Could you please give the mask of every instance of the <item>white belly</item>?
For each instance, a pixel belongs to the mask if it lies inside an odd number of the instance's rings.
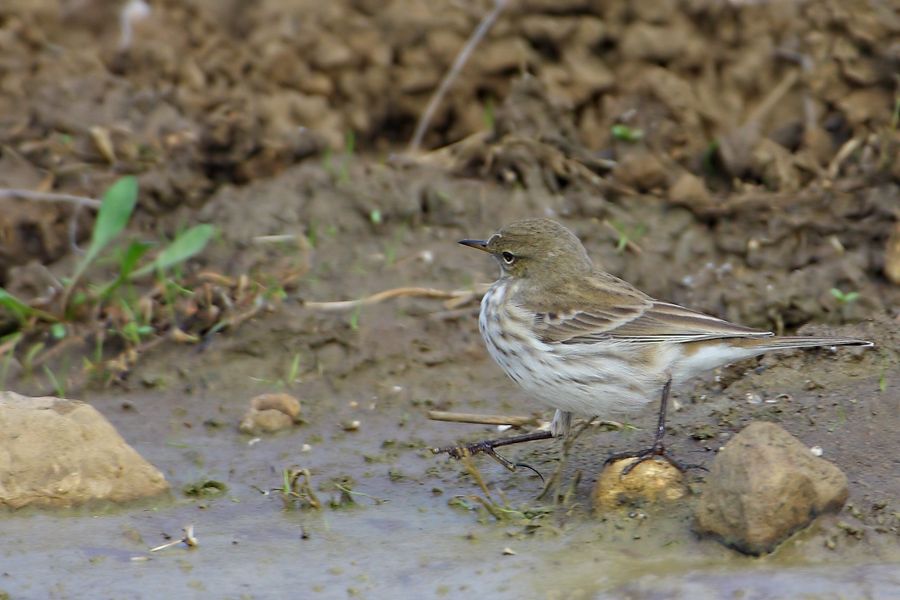
[[[490,355],[512,379],[534,398],[549,407],[586,416],[606,417],[636,412],[649,403],[657,402],[666,377],[666,366],[672,364],[676,356],[658,356],[652,365],[645,364],[646,348],[641,345],[616,341],[601,341],[591,344],[548,344],[534,337],[521,322],[527,318],[524,310],[509,306],[513,318],[503,320],[506,325],[501,335],[496,323],[489,323],[486,309],[490,304],[501,302],[502,288],[495,286],[483,297],[479,322],[480,329]]]

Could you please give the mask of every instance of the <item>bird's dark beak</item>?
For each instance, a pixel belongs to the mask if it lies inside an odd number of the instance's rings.
[[[465,240],[461,240],[458,242],[459,244],[487,252],[488,251],[487,244],[486,240],[473,240],[467,239]]]

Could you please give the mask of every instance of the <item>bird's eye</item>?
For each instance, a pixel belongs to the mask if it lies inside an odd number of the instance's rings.
[[[506,264],[511,264],[515,261],[516,257],[511,253],[507,251],[503,251],[501,255],[503,260]]]

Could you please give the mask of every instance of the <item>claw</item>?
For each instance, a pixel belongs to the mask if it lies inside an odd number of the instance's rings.
[[[460,446],[450,446],[430,449],[433,454],[446,454],[455,459],[460,459],[480,454],[484,454],[491,457],[511,472],[515,472],[517,467],[523,467],[529,469],[540,477],[543,482],[543,476],[535,469],[529,465],[522,463],[513,463],[498,454],[494,448],[530,441],[548,439],[554,436],[548,431],[540,431],[509,438],[482,441]]]
[[[648,460],[662,460],[668,463],[682,473],[691,469],[697,469],[708,470],[704,466],[697,464],[683,464],[668,455],[663,446],[659,445],[637,452],[627,452],[612,454],[603,464],[608,465],[616,461],[629,458],[637,458],[633,462],[624,467],[619,476],[626,476],[636,467],[640,464]]]
[[[544,477],[538,470],[531,466],[525,463],[514,463],[514,467],[518,468],[519,467],[525,468],[531,471],[537,475],[541,479],[542,483],[545,481]]]

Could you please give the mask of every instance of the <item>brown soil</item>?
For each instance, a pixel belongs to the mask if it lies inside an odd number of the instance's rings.
[[[429,422],[426,408],[525,415],[535,409],[488,359],[477,332],[475,303],[449,309],[432,300],[402,300],[344,314],[322,313],[291,301],[202,347],[169,345],[145,355],[122,389],[79,391],[113,420],[125,438],[162,469],[175,487],[212,475],[230,485],[229,497],[210,501],[179,500],[152,513],[114,511],[88,532],[83,518],[9,515],[3,525],[24,543],[7,548],[0,587],[18,595],[75,597],[122,570],[117,563],[157,542],[137,540],[196,521],[202,545],[191,554],[151,560],[136,590],[124,577],[109,593],[144,597],[200,589],[216,597],[276,594],[298,576],[326,597],[414,592],[455,597],[486,589],[500,595],[668,597],[701,589],[713,596],[765,588],[768,597],[789,597],[827,579],[836,594],[853,595],[859,572],[883,595],[896,584],[898,526],[900,398],[900,287],[884,277],[895,265],[888,240],[900,217],[900,138],[896,117],[899,16],[896,6],[875,0],[791,2],[651,1],[644,2],[528,1],[510,3],[445,98],[426,138],[427,155],[400,155],[418,117],[464,41],[493,2],[158,1],[120,49],[119,3],[106,0],[13,0],[0,6],[0,186],[96,196],[121,173],[138,173],[142,185],[136,235],[168,235],[191,222],[212,222],[222,233],[195,267],[260,279],[286,265],[309,264],[308,274],[288,290],[291,298],[335,301],[408,285],[460,290],[495,278],[494,264],[453,244],[523,216],[554,215],[576,230],[598,263],[653,295],[761,328],[865,337],[877,343],[875,351],[793,352],[731,367],[678,390],[670,444],[675,454],[703,463],[733,433],[754,419],[775,420],[849,474],[851,499],[844,513],[791,540],[763,567],[692,536],[687,506],[590,518],[588,480],[574,494],[577,507],[540,520],[494,522],[448,506],[448,498],[481,493],[460,465],[429,456],[430,446],[497,434],[483,427]],[[59,277],[71,273],[69,205],[2,199],[0,214],[0,285],[22,293],[36,288],[23,264],[37,259]],[[357,491],[390,501],[356,497],[361,509],[281,513],[281,504],[252,490],[280,485],[280,470],[295,463],[311,469],[315,486],[350,475]],[[252,396],[286,387],[302,400],[304,425],[252,446],[235,429]],[[653,416],[634,420],[641,432],[585,434],[568,468],[592,481],[607,453],[645,443]],[[491,491],[503,490],[510,507],[533,506],[538,480],[479,461]],[[541,444],[509,452],[545,473],[553,470],[555,447]],[[46,554],[59,563],[50,576],[27,565]],[[299,354],[298,382],[279,384]],[[260,243],[270,235],[293,236],[303,244]],[[860,292],[852,303],[837,299],[831,289]],[[88,236],[91,215],[81,211],[78,231]]]

